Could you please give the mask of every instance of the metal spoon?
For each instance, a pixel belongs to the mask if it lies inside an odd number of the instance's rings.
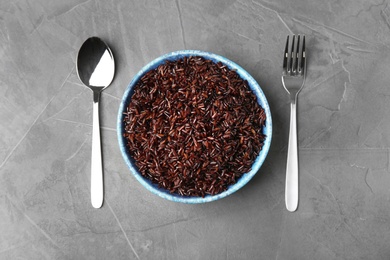
[[[77,72],[81,81],[93,91],[93,121],[92,144],[91,173],[91,203],[94,208],[101,208],[103,201],[103,173],[101,147],[100,127],[99,118],[99,101],[102,90],[109,86],[113,79],[115,70],[115,66],[113,54],[107,44],[97,37],[91,37],[86,40],[81,47],[78,53],[77,62]]]

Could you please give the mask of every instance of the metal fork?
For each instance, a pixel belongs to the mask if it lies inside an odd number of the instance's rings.
[[[285,202],[287,210],[291,212],[296,211],[298,204],[298,151],[297,138],[296,107],[298,94],[304,85],[306,68],[305,45],[305,36],[293,35],[292,40],[291,48],[289,48],[289,35],[287,38],[283,61],[282,84],[290,96],[291,109],[290,120],[290,127],[288,149],[286,173]]]

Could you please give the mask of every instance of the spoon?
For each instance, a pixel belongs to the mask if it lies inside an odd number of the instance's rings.
[[[93,91],[93,120],[92,143],[91,172],[91,203],[94,208],[101,208],[103,201],[103,172],[101,146],[100,128],[99,115],[99,101],[102,90],[109,86],[113,79],[115,70],[115,66],[113,54],[107,44],[97,37],[91,37],[86,40],[81,47],[78,53],[77,62],[77,71],[79,79],[88,87]]]

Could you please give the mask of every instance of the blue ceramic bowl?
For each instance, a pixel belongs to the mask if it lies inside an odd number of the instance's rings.
[[[262,165],[268,153],[270,147],[272,136],[272,120],[269,105],[265,96],[259,85],[250,74],[237,64],[221,56],[212,53],[195,50],[183,50],[166,54],[154,60],[141,69],[135,76],[127,88],[123,96],[118,113],[117,130],[119,144],[123,158],[132,173],[141,184],[147,189],[153,193],[161,197],[175,202],[190,203],[192,204],[210,202],[223,198],[233,193],[241,188],[252,179],[252,178],[258,171]],[[263,133],[267,136],[262,149],[252,166],[251,171],[245,174],[234,184],[229,186],[227,190],[217,195],[208,195],[204,197],[187,197],[176,194],[172,194],[168,191],[151,182],[150,180],[143,177],[140,173],[136,165],[127,148],[127,140],[123,137],[124,129],[124,114],[134,92],[134,88],[137,83],[147,72],[156,68],[167,60],[172,61],[190,56],[200,56],[215,62],[221,62],[231,69],[236,71],[240,75],[242,79],[247,80],[250,88],[257,97],[258,103],[264,108],[266,115],[266,125],[263,129]]]

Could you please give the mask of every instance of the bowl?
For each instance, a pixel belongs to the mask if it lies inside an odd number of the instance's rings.
[[[119,146],[124,160],[134,177],[149,191],[165,199],[176,202],[195,204],[215,201],[225,197],[235,192],[247,184],[259,170],[263,163],[269,151],[272,137],[272,120],[269,105],[265,96],[259,85],[252,76],[241,67],[228,59],[219,55],[207,52],[196,50],[182,50],[180,51],[172,52],[159,57],[148,64],[139,71],[132,80],[125,91],[119,108],[117,122],[117,130]],[[148,179],[142,176],[128,150],[127,146],[127,142],[123,135],[125,127],[124,124],[124,114],[134,92],[134,88],[139,80],[149,71],[154,69],[167,61],[173,61],[191,56],[199,56],[216,62],[220,62],[227,66],[229,69],[234,70],[239,74],[241,78],[247,81],[249,86],[257,98],[257,102],[262,106],[266,114],[266,124],[262,131],[266,136],[262,149],[255,160],[252,166],[251,171],[242,175],[235,184],[230,185],[225,192],[214,195],[207,195],[204,197],[192,197],[182,196],[178,194],[171,193],[167,190],[163,188],[159,188],[158,185],[153,183]]]

